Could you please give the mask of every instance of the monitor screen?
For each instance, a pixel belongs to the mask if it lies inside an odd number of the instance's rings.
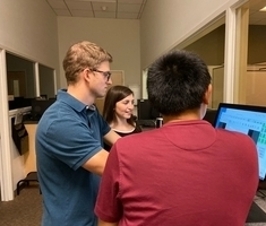
[[[215,128],[221,128],[232,131],[237,131],[246,134],[252,138],[256,144],[258,154],[259,170],[259,179],[264,180],[266,172],[266,107],[259,106],[245,105],[231,104],[221,103],[218,108],[214,124]]]
[[[40,120],[41,117],[47,108],[55,102],[55,99],[46,99],[48,100],[40,99],[33,99],[32,102],[32,114],[33,120],[38,120],[36,121]]]
[[[141,120],[154,120],[158,117],[160,116],[159,112],[154,108],[148,99],[138,99],[137,103],[138,119]]]

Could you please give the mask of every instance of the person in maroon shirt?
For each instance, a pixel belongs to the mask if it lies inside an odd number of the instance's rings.
[[[213,128],[211,124],[206,121],[202,120],[206,111],[212,89],[211,78],[206,65],[196,54],[184,51],[174,51],[164,55],[154,62],[148,70],[147,84],[148,98],[155,108],[162,114],[164,123],[162,127],[126,137],[117,141],[112,148],[103,175],[95,208],[95,212],[99,219],[99,226],[189,226],[193,225],[202,226],[210,225],[221,226],[243,226],[246,219],[258,186],[258,158],[255,144],[249,136],[236,132]]]

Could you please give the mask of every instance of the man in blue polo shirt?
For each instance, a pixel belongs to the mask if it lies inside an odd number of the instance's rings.
[[[97,97],[103,97],[107,90],[108,86],[112,84],[111,80],[110,65],[112,58],[110,54],[96,44],[85,41],[72,45],[69,49],[63,62],[66,78],[68,85],[67,90],[59,90],[56,102],[45,112],[38,125],[36,133],[36,145],[37,167],[38,176],[43,196],[43,211],[42,226],[94,226],[98,223],[93,211],[98,187],[99,179],[98,175],[102,174],[108,154],[103,148],[103,139],[112,144],[120,137],[114,132],[113,132],[93,105]]]

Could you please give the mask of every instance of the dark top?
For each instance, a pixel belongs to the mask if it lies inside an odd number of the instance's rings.
[[[142,132],[142,130],[139,124],[137,122],[136,125],[135,129],[134,129],[131,131],[120,131],[113,129],[113,131],[115,131],[118,135],[122,137],[130,135],[136,133]],[[110,150],[112,146],[108,145],[109,144],[104,143],[104,149],[108,151],[110,151]]]

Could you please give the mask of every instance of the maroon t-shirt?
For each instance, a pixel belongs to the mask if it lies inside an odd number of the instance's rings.
[[[110,153],[103,176],[95,210],[96,215],[101,219],[108,222],[120,221],[119,226],[180,226],[189,226],[193,225],[202,226],[210,225],[221,226],[243,226],[246,219],[258,185],[258,160],[256,147],[252,139],[246,135],[219,129],[214,129],[207,121],[191,121],[165,124],[162,128],[140,133],[118,140]]]

